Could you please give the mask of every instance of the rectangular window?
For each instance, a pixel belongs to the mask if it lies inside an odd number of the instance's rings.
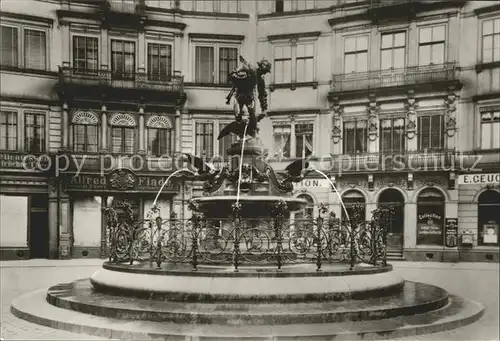
[[[438,150],[444,148],[444,115],[433,115],[431,116],[422,116],[418,118],[418,127],[419,149],[420,151],[429,150]]]
[[[214,66],[215,66],[214,59],[214,48],[205,46],[196,46],[196,53],[195,57],[196,61],[195,68],[195,82],[200,83],[214,83],[214,73],[215,75]]]
[[[284,12],[284,0],[275,0],[275,11],[276,13],[280,13]]]
[[[405,148],[405,122],[404,118],[392,118],[388,119],[382,119],[380,122],[380,132],[381,136],[380,141],[380,148],[381,152],[402,152]]]
[[[235,48],[220,47],[219,50],[219,83],[225,84],[229,83],[228,75],[230,71],[236,69],[237,65],[237,58],[238,50]]]
[[[314,123],[296,123],[295,127],[296,149],[295,156],[304,158],[310,156],[313,151],[313,137]]]
[[[0,61],[1,65],[6,66],[18,67],[18,32],[17,28],[13,27],[4,26],[0,26],[1,30],[1,42],[0,46],[1,50],[1,56]]]
[[[291,83],[292,77],[292,52],[291,54],[292,47],[288,45],[289,46],[276,46],[274,49],[274,81],[276,84]]]
[[[111,63],[112,73],[113,79],[124,80],[133,80],[135,76],[135,42],[118,40],[111,40]]]
[[[8,150],[15,151],[17,148],[17,112],[13,111],[0,111],[0,150]]]
[[[172,56],[171,45],[164,44],[148,43],[148,79],[155,81],[169,81],[171,77],[172,73]]]
[[[481,113],[481,149],[496,149],[500,148],[500,110],[496,111],[486,112]]]
[[[344,73],[361,72],[366,72],[368,68],[368,36],[359,36],[357,37],[349,37],[345,38],[344,45]]]
[[[419,65],[439,64],[443,64],[445,60],[445,26],[436,26],[434,27],[429,27],[421,28],[419,32]]]
[[[213,123],[196,123],[196,130],[195,143],[196,155],[200,157],[204,156],[207,158],[213,157],[214,149],[214,134]]]
[[[216,0],[196,0],[195,3],[195,9],[196,11],[205,12],[214,12],[215,10],[215,6]]]
[[[218,140],[219,146],[219,155],[225,157],[227,156],[227,151],[231,146],[232,144],[236,142],[236,135],[233,134],[229,134],[222,138],[222,139]],[[231,122],[219,122],[219,134],[225,126]]]
[[[381,41],[381,69],[387,69],[404,68],[405,64],[406,56],[405,52],[406,48],[406,32],[398,32],[396,33],[392,33],[382,34]]]
[[[99,141],[99,125],[77,124],[73,124],[73,148],[75,152],[90,153],[95,153],[98,151]]]
[[[147,135],[148,133],[148,154],[156,156],[168,156],[172,155],[172,129],[164,128],[148,128]]]
[[[231,71],[237,68],[238,47],[231,47],[219,46],[217,43],[212,46],[196,46],[195,51],[195,82],[199,83],[212,84],[216,83],[223,84],[229,83],[228,76]],[[218,63],[214,62],[218,59]]]
[[[84,72],[82,73],[94,72],[98,70],[98,56],[99,52],[98,43],[98,39],[93,37],[73,36],[73,67],[76,72]]]
[[[482,37],[482,59],[483,63],[495,62],[500,61],[500,18],[494,18],[496,19],[486,20],[483,22]]]
[[[290,148],[291,140],[290,142],[291,135],[291,124],[277,124],[279,125],[274,125],[273,129],[274,141],[274,156],[278,158],[288,158],[292,155],[290,153],[291,147]]]
[[[25,68],[44,70],[46,69],[46,39],[45,32],[43,31],[28,29],[24,29],[24,50]]]
[[[28,152],[37,153],[41,153],[45,152],[45,120],[46,114],[30,113],[25,113],[25,150]]]
[[[239,12],[238,5],[238,1],[240,0],[219,0],[219,12],[224,13],[237,13]]]
[[[135,128],[131,127],[112,127],[111,133],[112,137],[111,141],[112,145],[111,147],[112,153],[133,154],[135,149]]]
[[[344,134],[343,139],[343,144],[344,154],[367,153],[367,120],[362,120],[360,121],[352,121],[344,122],[343,127]]]
[[[314,44],[296,44],[296,58],[295,62],[296,76],[296,81],[300,83],[301,82],[309,82],[313,81],[314,72],[313,68],[314,52]]]

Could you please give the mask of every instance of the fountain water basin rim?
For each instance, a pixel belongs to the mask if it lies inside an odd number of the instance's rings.
[[[193,204],[195,204],[200,212],[206,212],[208,211],[220,214],[223,213],[230,213],[232,210],[232,205],[238,201],[242,206],[243,216],[246,211],[248,213],[253,212],[255,216],[264,216],[267,214],[274,204],[281,202],[287,203],[287,211],[294,212],[303,208],[308,204],[307,200],[301,198],[276,196],[256,195],[248,195],[243,194],[238,197],[233,196],[196,197],[191,200]]]

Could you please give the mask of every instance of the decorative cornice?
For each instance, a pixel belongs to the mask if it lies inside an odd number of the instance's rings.
[[[226,40],[243,41],[246,37],[243,35],[220,34],[204,33],[189,33],[189,38],[194,39],[205,39],[222,40]]]
[[[35,69],[25,68],[10,66],[1,66],[1,71],[8,71],[26,74],[33,75],[33,74],[37,75],[50,76],[57,78],[58,76],[58,72],[46,70]]]
[[[145,6],[145,11],[155,12],[168,13],[180,15],[189,15],[210,17],[225,18],[232,18],[249,19],[249,14],[243,13],[236,13],[214,12],[190,11],[186,11],[181,9],[175,8],[168,9],[164,8],[158,8],[149,6]]]
[[[53,19],[44,17],[30,15],[10,12],[0,11],[0,16],[4,18],[10,18],[14,19],[27,20],[37,22],[42,22],[48,24],[48,25],[52,25],[54,21]]]
[[[478,8],[474,10],[474,13],[477,15],[499,11],[500,11],[500,4],[496,4],[498,5],[494,5],[485,7]]]
[[[188,26],[184,23],[168,21],[158,20],[147,19],[145,23],[145,26],[156,26],[176,29],[183,30]]]
[[[315,109],[311,109],[297,110],[292,111],[290,110],[268,111],[268,115],[271,116],[277,116],[296,115],[315,114],[320,114],[318,113],[322,110],[319,108]]]
[[[328,6],[330,7],[311,9],[301,10],[282,12],[275,12],[271,13],[261,14],[258,15],[258,19],[274,18],[283,17],[294,16],[298,16],[308,14],[315,14],[328,13],[332,12],[332,11],[335,6]]]
[[[59,105],[61,101],[57,100],[47,99],[31,97],[10,96],[0,95],[0,101],[12,102],[23,103],[31,104],[52,105]]]
[[[272,41],[273,40],[296,39],[312,37],[318,37],[321,35],[321,31],[312,31],[314,32],[309,32],[291,33],[287,34],[269,35],[267,36],[268,40]]]

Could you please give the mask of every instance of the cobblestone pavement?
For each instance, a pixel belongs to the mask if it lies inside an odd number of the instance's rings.
[[[490,341],[499,340],[499,264],[485,263],[460,263],[456,264],[442,263],[429,263],[395,262],[393,264],[397,272],[408,280],[423,282],[440,286],[452,293],[480,302],[486,306],[485,315],[476,323],[455,330],[407,338],[398,340],[451,340]],[[10,313],[10,305],[13,299],[21,294],[42,288],[47,288],[55,283],[67,282],[80,278],[88,277],[99,268],[102,260],[78,260],[61,261],[47,260],[11,261],[0,262],[1,306],[1,337],[5,340],[102,340],[105,339],[62,331],[30,323],[17,318]]]

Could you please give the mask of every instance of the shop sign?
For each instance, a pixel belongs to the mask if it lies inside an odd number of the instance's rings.
[[[331,186],[330,182],[328,180],[324,179],[305,179],[298,183],[294,183],[294,189],[302,189],[321,188],[330,188]]]
[[[500,183],[500,173],[486,173],[482,174],[465,174],[459,175],[458,182],[459,185],[471,185],[492,184],[496,184]]]
[[[45,167],[47,162],[44,160],[39,160],[33,156],[24,154],[8,153],[0,153],[0,169],[37,169],[37,161],[42,164],[39,166]]]
[[[486,244],[497,244],[498,242],[498,237],[499,225],[494,221],[489,221],[488,223],[484,224],[483,225],[483,243]]]
[[[445,221],[445,246],[450,248],[455,247],[458,245],[458,219],[456,218],[446,218]]]
[[[67,189],[71,191],[76,191],[80,190],[89,191],[136,191],[155,192],[159,191],[164,182],[166,181],[167,177],[157,176],[136,175],[129,171],[120,170],[109,173],[111,174],[102,176],[98,174],[80,174],[68,179]],[[177,192],[177,187],[173,185],[177,180],[171,179],[168,184],[164,187],[163,191],[168,192]]]
[[[432,245],[442,245],[442,237],[443,217],[439,214],[434,212],[432,213],[424,213],[418,215],[417,224],[417,244]]]

